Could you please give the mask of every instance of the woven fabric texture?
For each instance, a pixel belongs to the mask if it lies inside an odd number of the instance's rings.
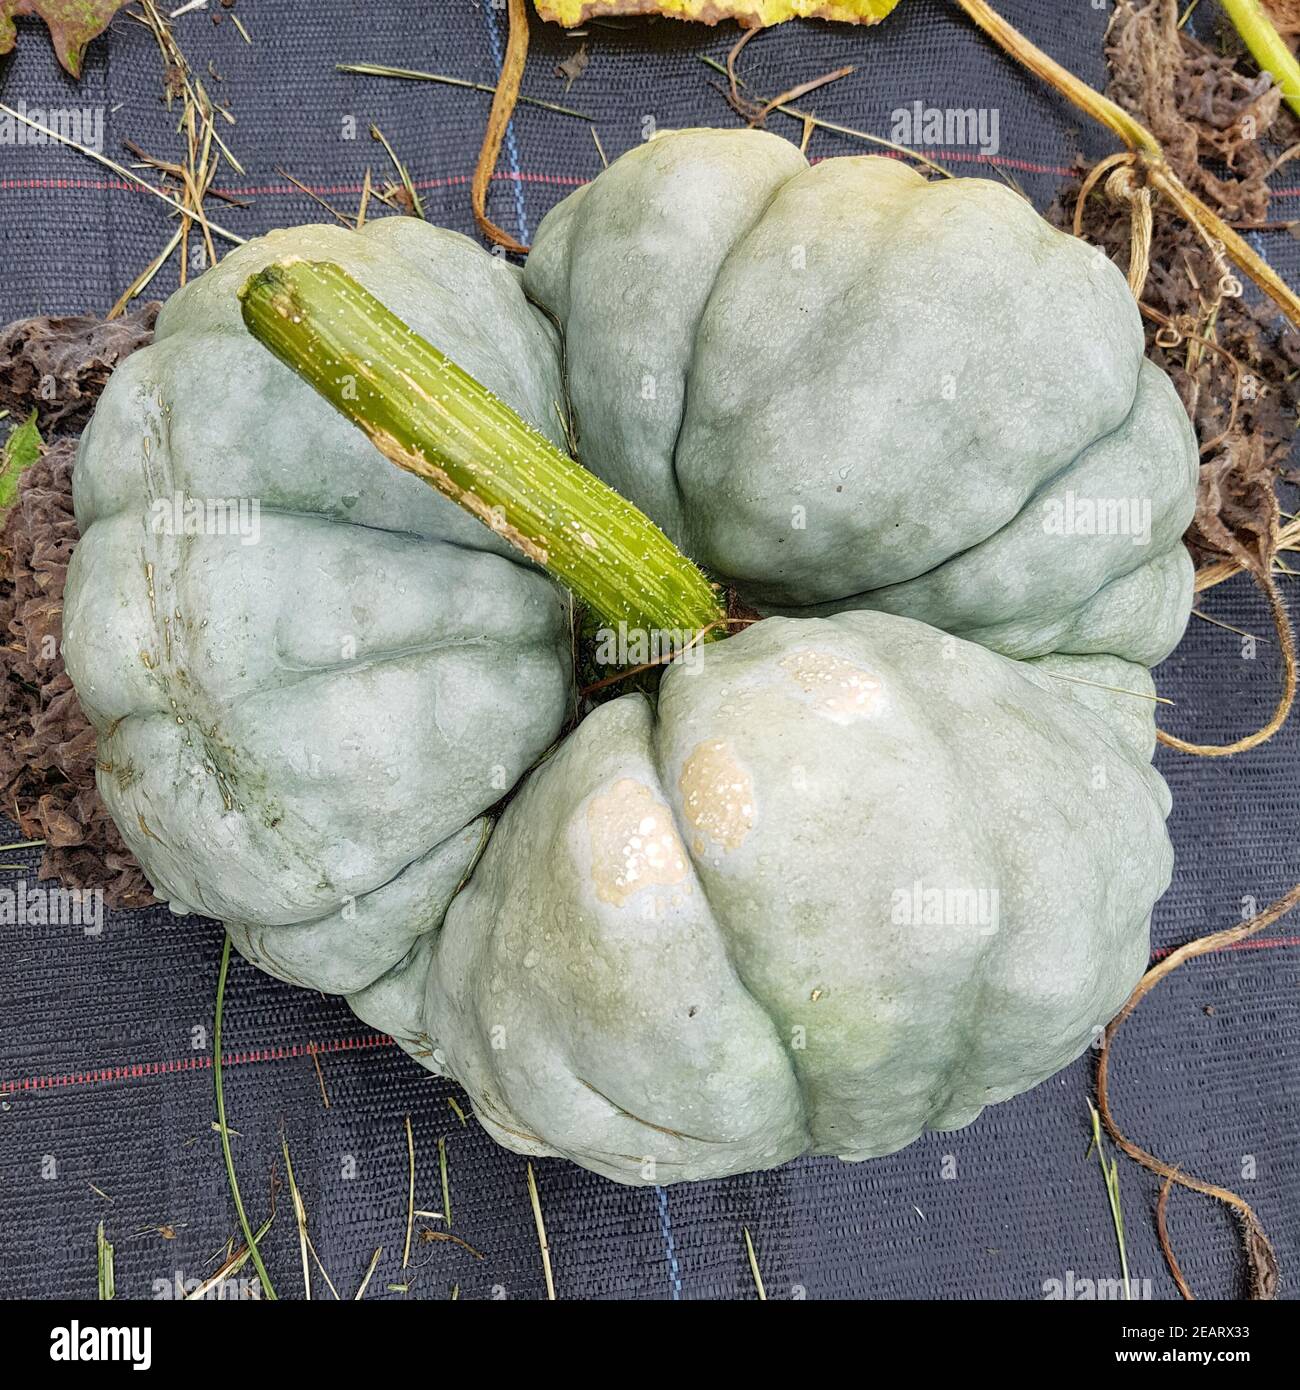
[[[1088,1059],[954,1135],[930,1135],[898,1155],[857,1166],[812,1159],[766,1173],[672,1189],[625,1189],[557,1160],[535,1165],[561,1298],[696,1299],[754,1296],[741,1230],[750,1230],[770,1298],[1042,1298],[1050,1282],[1118,1277],[1116,1243],[1097,1156],[1088,1154]],[[95,1224],[105,1221],[123,1297],[174,1296],[177,1281],[205,1276],[236,1229],[214,1123],[210,1032],[221,935],[212,923],[151,911],[109,915],[99,936],[66,927],[5,926],[0,966],[0,1297],[95,1294]],[[318,1253],[344,1298],[355,1292],[377,1246],[383,1248],[367,1297],[545,1297],[523,1159],[502,1151],[448,1105],[456,1089],[430,1078],[336,1001],[276,983],[235,960],[226,1007],[227,1099],[244,1194],[256,1222],[266,1210],[269,1173],[286,1134]],[[222,132],[247,171],[221,181],[250,207],[210,206],[217,221],[244,236],[328,216],[281,169],[350,211],[367,168],[386,173],[386,154],[366,133],[374,121],[410,168],[430,220],[472,232],[468,187],[489,98],[463,89],[337,74],[335,63],[368,60],[493,82],[504,43],[504,10],[486,1],[238,0],[250,45],[216,4],[176,19],[176,33],[194,68],[237,119]],[[1113,1102],[1130,1134],[1172,1162],[1245,1193],[1278,1246],[1286,1298],[1300,1293],[1300,1165],[1297,1161],[1300,924],[1285,922],[1240,949],[1195,962],[1162,985],[1126,1030],[1115,1061]],[[887,135],[893,110],[915,103],[998,112],[1000,150],[990,163],[970,148],[941,151],[958,170],[1013,179],[1044,208],[1078,156],[1107,153],[1111,140],[996,52],[943,0],[907,0],[879,30],[792,24],[749,45],[744,74],[764,97],[851,62],[856,73],[807,99],[824,118]],[[0,147],[0,322],[38,312],[106,310],[171,235],[167,208],[69,149],[3,143]],[[1265,746],[1229,762],[1158,756],[1174,794],[1175,883],[1155,912],[1156,951],[1237,921],[1300,878],[1300,722]],[[577,47],[557,29],[537,24],[524,90],[589,112],[610,159],[641,140],[649,127],[736,123],[701,55],[724,58],[735,29],[639,21],[590,28],[590,65],[567,94],[554,66]],[[177,149],[157,51],[147,30],[123,14],[91,49],[79,86],[59,72],[39,25],[20,22],[17,54],[0,64],[0,100],[34,111],[86,107],[103,114],[103,152],[121,159],[124,138],[167,157]],[[1181,648],[1157,673],[1169,727],[1203,742],[1237,735],[1265,721],[1278,692],[1275,646],[1261,642],[1252,660],[1235,634],[1195,619]],[[527,242],[544,211],[601,167],[589,123],[522,106],[506,141],[490,204],[498,223]],[[1242,1292],[1237,1234],[1218,1206],[1178,1192],[1169,1222],[1189,1280],[1202,1297]],[[1001,0],[1005,15],[1089,83],[1104,83],[1104,7]],[[1130,1270],[1155,1299],[1176,1296],[1153,1235],[1154,1179],[1121,1165]],[[404,1271],[408,1114],[415,1138],[417,1207],[442,1209],[437,1141],[444,1140],[455,1231],[484,1256],[417,1238]],[[1265,607],[1241,579],[1202,596],[1211,617],[1260,634],[1270,631]],[[293,1217],[284,1195],[265,1253],[282,1295],[302,1294]],[[1261,234],[1256,245],[1297,283],[1300,246],[1286,235]],[[813,156],[862,152],[860,143],[818,132]],[[1284,167],[1278,208],[1289,217],[1300,189]],[[177,283],[174,261],[149,291],[162,296]],[[774,128],[797,140],[800,127],[773,116]]]

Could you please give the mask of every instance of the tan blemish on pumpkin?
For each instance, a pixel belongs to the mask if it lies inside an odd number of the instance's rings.
[[[397,466],[429,482],[439,491],[469,511],[487,526],[536,563],[545,566],[549,558],[549,550],[540,538],[530,537],[505,520],[502,511],[494,508],[474,492],[457,484],[450,474],[423,455],[404,446],[389,432],[379,429],[367,429],[367,434],[382,454]]]
[[[875,676],[834,654],[813,650],[801,649],[784,658],[780,664],[805,694],[814,710],[840,724],[872,715],[879,706],[883,697],[883,685]]]
[[[646,785],[631,778],[621,778],[608,790],[594,797],[588,806],[587,817],[591,847],[591,876],[599,900],[622,907],[633,894],[647,887],[674,887],[687,879],[688,861],[669,810]]]
[[[712,739],[698,744],[684,763],[678,783],[683,799],[684,814],[694,829],[728,851],[739,848],[754,825],[755,813],[752,783],[748,772],[738,764],[726,739]],[[703,842],[696,840],[696,851],[702,852]]]

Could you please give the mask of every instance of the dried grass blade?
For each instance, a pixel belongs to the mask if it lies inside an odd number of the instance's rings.
[[[350,230],[355,230],[354,223],[332,206],[313,190],[279,166],[274,166],[277,173],[288,182],[304,193],[333,216],[337,221]]]
[[[227,1121],[224,1095],[222,1049],[224,998],[231,953],[231,938],[226,934],[221,958],[214,1018],[213,1045],[213,1068],[216,1105],[222,1147],[229,1185],[241,1228],[267,1298],[276,1300],[277,1296],[263,1262],[246,1213],[235,1172],[229,1139],[230,1131]]]
[[[195,1289],[185,1295],[185,1301],[200,1301],[212,1288],[238,1272],[249,1259],[249,1248],[243,1245],[239,1250],[228,1255],[225,1261],[217,1271]],[[260,1242],[268,1231],[274,1219],[273,1215],[267,1218],[254,1236],[255,1242]]]
[[[822,76],[797,85],[763,105],[750,121],[751,126],[760,125],[772,111],[776,110],[801,97],[852,74],[856,70],[851,66],[844,66]]]
[[[105,1236],[104,1221],[99,1221],[97,1229],[97,1273],[98,1295],[100,1300],[113,1300],[115,1296],[114,1247]]]
[[[441,1184],[443,1199],[443,1217],[449,1230],[452,1225],[452,1210],[449,1186],[449,1176],[445,1140],[441,1137],[438,1142],[438,1149]]]
[[[335,64],[336,71],[352,74],[437,83],[494,95],[498,89],[495,85],[473,81],[448,75],[367,63]],[[520,94],[515,99],[520,104],[525,104],[560,115],[593,123],[595,118],[589,114],[548,101]]]
[[[904,146],[862,130],[824,119],[809,111],[787,104],[783,104],[774,108],[778,113],[825,131],[888,149],[914,160],[945,178],[955,177],[950,170],[917,150]],[[728,75],[724,65],[707,55],[698,55],[701,62],[722,75]],[[739,86],[744,87],[746,83],[738,79]]]
[[[299,1239],[305,1301],[311,1301],[311,1291],[308,1258],[308,1240],[305,1207],[294,1174],[287,1139],[282,1132],[282,1150]]]
[[[106,315],[107,320],[113,320],[122,314],[131,300],[142,293],[164,266],[182,240],[183,229],[178,228],[163,250],[125,290]]]
[[[765,1302],[767,1297],[753,1242],[747,1226],[743,1226],[742,1231],[748,1260],[758,1299]]]
[[[243,245],[246,239],[230,231],[177,201],[124,166],[109,158],[32,119],[0,101],[0,111],[59,143],[66,145],[151,194],[185,216],[192,218],[210,232],[235,245]]]
[[[407,169],[398,158],[391,144],[378,127],[372,124],[370,128],[370,135],[382,144],[394,166],[409,200],[414,214],[425,221],[424,208]]]
[[[408,1216],[402,1265],[403,1269],[408,1268],[414,1216],[415,1162],[413,1135],[410,1116],[406,1115],[405,1120],[409,1165],[408,1200]]]
[[[544,1274],[548,1300],[555,1301],[556,1297],[549,1245],[535,1177],[531,1162],[528,1162],[526,1171],[528,1188]]]
[[[1095,1147],[1103,1176],[1117,1241],[1126,1302],[1132,1298],[1127,1256],[1123,1216],[1120,1200],[1118,1162],[1114,1158],[1107,1162],[1101,1130],[1100,1116],[1095,1106],[1089,1100],[1088,1107],[1091,1116],[1092,1134],[1089,1150]]]
[[[361,1301],[373,1276],[383,1250],[382,1245],[375,1250],[368,1268],[360,1286],[354,1296],[354,1301]]]

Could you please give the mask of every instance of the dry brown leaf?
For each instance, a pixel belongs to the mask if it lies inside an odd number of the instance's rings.
[[[1262,0],[1264,8],[1281,34],[1285,37],[1300,36],[1300,0]]]
[[[92,408],[116,363],[150,340],[160,304],[150,301],[111,322],[90,314],[24,319],[0,329],[0,408],[19,418],[36,409],[41,434],[79,432],[88,422]]]
[[[587,45],[583,43],[565,59],[556,65],[555,74],[566,82],[563,90],[567,93],[575,82],[583,75],[590,61],[590,55]]]
[[[1275,487],[1276,469],[1259,434],[1231,439],[1219,454],[1202,464],[1196,512],[1189,537],[1200,552],[1236,558],[1246,569],[1262,575],[1270,569],[1277,545],[1279,509]]]
[[[71,483],[76,445],[63,439],[24,474],[19,497],[0,530],[0,806],[7,817],[16,817],[24,836],[46,840],[39,876],[86,888],[102,888],[109,907],[140,907],[153,901],[147,881],[107,813],[95,786],[96,740],[65,671],[60,650],[63,592],[68,562],[78,534],[72,512]]]
[[[1204,453],[1197,513],[1185,537],[1198,567],[1230,557],[1258,573],[1267,564],[1277,537],[1277,504],[1272,484],[1288,467],[1300,394],[1300,335],[1285,331],[1273,308],[1237,294],[1222,254],[1157,199],[1143,304],[1155,311],[1148,324],[1148,353],[1172,378],[1196,428]],[[1280,104],[1277,89],[1236,69],[1235,55],[1202,44],[1178,26],[1177,0],[1119,0],[1106,41],[1112,79],[1106,93],[1145,123],[1159,139],[1179,177],[1229,221],[1250,224],[1269,220],[1272,150],[1293,144],[1300,135],[1295,118]],[[1131,238],[1129,206],[1110,201],[1100,189],[1083,210],[1085,239],[1103,247],[1122,269],[1128,265]],[[1049,215],[1060,226],[1070,227],[1080,184],[1066,188]],[[1197,343],[1195,337],[1213,340],[1218,352]]]
[[[136,907],[153,901],[147,880],[120,837],[95,789],[96,740],[63,667],[61,651],[63,593],[69,559],[78,536],[71,500],[76,439],[63,437],[23,473],[17,498],[0,526],[0,813],[17,819],[25,836],[46,840],[40,873],[72,885],[102,888],[109,907]],[[82,429],[114,365],[149,340],[159,305],[149,304],[110,324],[92,315],[29,319],[0,330],[0,407],[24,413],[36,407],[45,428],[66,434]]]
[[[0,0],[0,56],[12,51],[16,44],[17,32],[13,19],[17,16],[36,16],[42,18],[49,30],[59,62],[73,77],[80,77],[85,47],[105,29],[115,13],[126,4],[128,0]]]

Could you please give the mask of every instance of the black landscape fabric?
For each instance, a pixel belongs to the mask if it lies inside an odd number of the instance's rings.
[[[741,1228],[751,1231],[769,1298],[1040,1298],[1120,1275],[1103,1175],[1088,1149],[1091,1059],[1084,1060],[957,1134],[930,1134],[898,1155],[858,1165],[809,1159],[766,1173],[673,1188],[626,1189],[558,1160],[535,1164],[560,1298],[694,1299],[754,1297]],[[108,914],[100,934],[30,924],[3,928],[0,970],[0,1296],[95,1295],[97,1222],[115,1244],[118,1295],[161,1298],[212,1272],[236,1226],[214,1123],[210,1035],[221,938],[215,924],[158,910]],[[254,1222],[267,1210],[269,1174],[287,1135],[316,1250],[345,1299],[383,1246],[367,1298],[544,1298],[545,1287],[522,1158],[500,1149],[448,1104],[458,1090],[430,1077],[336,1001],[275,982],[235,959],[226,1006],[227,1095],[237,1161]],[[251,45],[217,4],[178,17],[174,30],[195,69],[238,121],[222,131],[247,172],[222,184],[251,203],[212,214],[242,236],[328,216],[278,170],[353,210],[366,168],[387,165],[366,129],[375,121],[409,167],[430,220],[472,233],[468,190],[489,99],[473,91],[337,74],[335,63],[368,60],[494,82],[505,38],[504,11],[489,2],[238,0]],[[1194,962],[1163,983],[1126,1030],[1115,1060],[1113,1103],[1132,1137],[1189,1171],[1245,1193],[1278,1247],[1284,1298],[1300,1293],[1300,1170],[1297,1158],[1300,925],[1284,922],[1239,949]],[[879,29],[792,24],[748,46],[744,72],[764,97],[851,62],[857,72],[808,99],[828,119],[888,135],[893,111],[916,103],[997,113],[997,153],[947,148],[941,157],[959,172],[1013,179],[1044,209],[1079,153],[1097,158],[1112,140],[999,54],[945,0],[907,0]],[[0,323],[39,312],[105,311],[161,248],[172,230],[163,205],[68,149],[0,144]],[[1174,795],[1175,883],[1154,914],[1155,951],[1238,921],[1300,879],[1300,719],[1270,744],[1227,762],[1158,753]],[[611,159],[657,128],[737,124],[701,54],[724,59],[735,29],[635,21],[589,31],[590,64],[567,93],[554,67],[578,46],[555,27],[536,25],[524,90],[589,112]],[[124,159],[124,138],[162,155],[177,148],[153,38],[125,14],[91,47],[79,86],[58,71],[42,28],[22,21],[16,55],[0,62],[0,100],[29,109],[83,107],[102,113],[104,153]],[[1261,642],[1250,660],[1238,635],[1194,618],[1183,645],[1157,672],[1164,724],[1200,742],[1230,738],[1263,724],[1277,696],[1276,646]],[[546,210],[601,168],[589,124],[524,106],[513,121],[490,197],[494,219],[526,243]],[[1176,1191],[1169,1224],[1190,1283],[1204,1297],[1242,1293],[1238,1234],[1220,1206]],[[1104,6],[1001,0],[1005,15],[1093,86],[1104,83]],[[1121,1163],[1130,1271],[1157,1299],[1176,1296],[1153,1233],[1156,1180]],[[442,1209],[437,1140],[444,1138],[455,1231],[477,1251],[417,1239],[404,1271],[408,1114],[415,1134],[417,1207]],[[1222,621],[1264,635],[1269,615],[1244,579],[1202,595],[1203,610]],[[302,1292],[293,1219],[285,1194],[265,1254],[283,1296]],[[1255,243],[1297,284],[1300,246],[1285,234],[1261,234]],[[1279,171],[1278,217],[1294,216],[1300,180],[1293,164]],[[861,153],[862,145],[818,132],[812,156]],[[175,288],[174,260],[149,293]],[[799,126],[774,116],[774,128],[798,140]]]

